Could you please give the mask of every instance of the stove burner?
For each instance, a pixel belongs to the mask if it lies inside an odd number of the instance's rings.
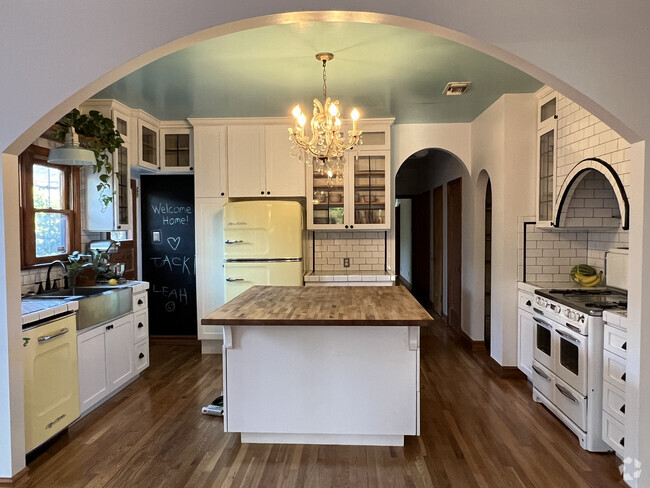
[[[590,295],[594,296],[603,295],[611,295],[613,291],[600,289],[596,290],[576,289],[551,289],[548,293],[555,294],[560,294],[566,296],[579,296]]]
[[[609,302],[611,303],[603,302],[594,303],[596,302],[591,302],[589,303],[585,303],[585,306],[589,308],[593,308],[605,310],[610,309],[627,309],[627,302]]]

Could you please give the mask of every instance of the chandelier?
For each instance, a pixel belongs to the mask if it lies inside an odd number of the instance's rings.
[[[289,128],[290,138],[292,142],[291,155],[308,164],[314,164],[314,168],[321,173],[325,173],[331,178],[335,175],[340,177],[345,164],[344,153],[356,145],[362,143],[361,138],[362,131],[357,128],[357,122],[359,118],[359,111],[355,108],[351,111],[352,129],[348,131],[348,135],[346,139],[343,133],[338,99],[333,101],[327,96],[326,75],[326,63],[334,58],[333,53],[316,53],[316,59],[322,61],[323,73],[323,91],[324,105],[316,97],[313,101],[313,116],[310,123],[311,136],[304,131],[307,120],[299,105],[295,106],[292,113],[295,119],[295,124],[293,128]]]

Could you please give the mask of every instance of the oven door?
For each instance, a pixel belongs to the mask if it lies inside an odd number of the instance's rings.
[[[556,375],[584,396],[587,396],[587,337],[576,333],[565,327],[559,325],[555,327],[553,345],[555,352],[555,366],[553,369]]]
[[[554,369],[553,351],[554,347],[553,334],[554,327],[551,322],[537,315],[533,315],[533,319],[535,323],[534,332],[534,359],[550,370]]]

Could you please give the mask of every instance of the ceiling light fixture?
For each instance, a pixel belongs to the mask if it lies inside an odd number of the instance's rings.
[[[313,101],[314,106],[312,119],[310,123],[311,136],[304,131],[308,119],[297,104],[291,112],[295,119],[295,127],[289,128],[290,138],[292,142],[291,155],[308,164],[314,164],[315,169],[323,173],[327,173],[330,178],[334,175],[340,176],[345,164],[344,156],[345,152],[361,142],[362,131],[357,128],[357,124],[360,114],[355,107],[350,114],[352,121],[352,129],[348,131],[347,140],[343,135],[340,117],[339,100],[332,101],[327,95],[326,76],[326,62],[333,60],[334,54],[323,52],[315,55],[317,60],[322,61],[323,73],[323,89],[324,105],[316,97]]]
[[[88,149],[85,149],[80,146],[78,136],[71,125],[68,133],[66,133],[64,145],[50,150],[48,162],[53,164],[75,166],[91,166],[97,164],[96,158],[94,152]]]

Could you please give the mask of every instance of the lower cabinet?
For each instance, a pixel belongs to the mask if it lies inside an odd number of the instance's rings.
[[[82,414],[93,408],[123,387],[132,379],[149,365],[148,322],[148,312],[140,310],[78,334],[77,338],[78,358],[80,410]]]
[[[518,325],[518,367],[532,382],[533,376],[533,372],[534,334],[534,322],[532,312],[533,295],[522,291],[519,292]]]

